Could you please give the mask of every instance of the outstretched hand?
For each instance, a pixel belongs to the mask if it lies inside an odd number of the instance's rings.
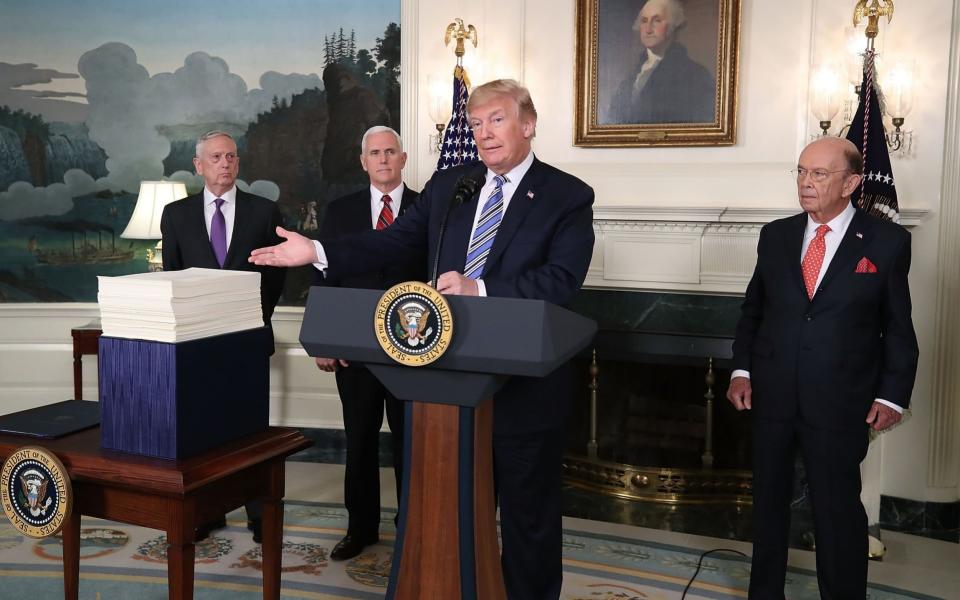
[[[278,226],[276,230],[277,235],[287,241],[273,246],[255,249],[251,253],[248,262],[258,265],[281,267],[288,267],[305,265],[317,262],[317,253],[313,240],[295,232],[286,230]]]

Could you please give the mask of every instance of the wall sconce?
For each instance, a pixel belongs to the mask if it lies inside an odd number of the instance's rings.
[[[452,100],[450,87],[439,80],[428,81],[429,95],[427,109],[430,118],[436,129],[436,133],[429,135],[429,146],[431,154],[438,154],[442,148],[444,131],[452,115]]]
[[[881,80],[881,85],[885,100],[885,112],[891,118],[894,131],[888,131],[886,136],[888,146],[892,152],[901,152],[909,155],[912,145],[912,131],[904,131],[902,127],[912,108],[913,98],[915,65],[913,61],[907,60],[897,60],[890,68]]]
[[[120,237],[127,239],[135,239],[158,240],[155,248],[147,251],[148,271],[154,272],[163,270],[162,257],[162,234],[160,230],[160,225],[163,208],[169,203],[187,196],[186,187],[183,182],[163,181],[142,181],[140,187],[137,202],[130,220]]]
[[[810,83],[811,91],[811,111],[818,120],[822,132],[821,137],[827,136],[833,120],[839,111],[843,103],[845,85],[842,80],[840,72],[833,64],[824,64],[814,68]]]
[[[846,58],[843,67],[846,79],[837,66],[829,63],[813,67],[810,79],[811,112],[818,121],[822,132],[818,137],[828,135],[835,118],[842,108],[842,126],[837,135],[843,135],[855,116],[859,101],[860,87],[862,83],[864,52],[862,48],[862,39],[854,28],[847,28]],[[879,55],[875,55],[875,71],[883,101],[882,106],[886,116],[887,144],[890,151],[902,157],[912,154],[912,131],[903,130],[904,123],[912,108],[913,100],[915,64],[913,60],[896,60],[892,65],[884,64]],[[854,93],[850,96],[851,87]]]

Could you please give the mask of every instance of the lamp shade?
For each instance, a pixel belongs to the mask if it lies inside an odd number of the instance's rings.
[[[140,187],[138,199],[129,223],[121,235],[121,238],[132,239],[162,239],[160,225],[163,208],[169,203],[187,196],[185,184],[181,182],[165,181],[142,181]]]
[[[913,105],[914,77],[916,66],[914,62],[909,60],[899,60],[892,65],[880,82],[885,95],[885,105],[887,114],[893,118],[904,118],[909,115]]]
[[[852,86],[860,86],[862,82],[864,57],[866,43],[864,35],[855,27],[845,27],[846,50],[845,55],[846,71],[849,82]]]
[[[832,64],[826,64],[815,68],[811,78],[811,111],[819,121],[831,121],[838,112],[841,106],[844,94],[839,71]]]
[[[450,83],[431,78],[428,86],[429,90],[429,95],[427,109],[432,123],[446,125],[450,119],[452,112],[452,88]]]

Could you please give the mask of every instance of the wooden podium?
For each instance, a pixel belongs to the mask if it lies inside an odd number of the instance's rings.
[[[453,339],[444,357],[425,367],[408,367],[393,362],[378,344],[373,327],[375,308],[383,292],[371,290],[315,287],[310,291],[299,340],[311,356],[335,357],[365,364],[395,396],[405,401],[404,464],[400,516],[387,599],[497,600],[506,598],[497,540],[492,465],[493,394],[512,376],[544,377],[572,357],[591,340],[596,330],[595,322],[544,301],[503,298],[447,297],[453,319]]]

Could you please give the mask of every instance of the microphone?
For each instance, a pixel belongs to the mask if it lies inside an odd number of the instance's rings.
[[[439,267],[439,258],[449,215],[452,208],[470,200],[482,187],[485,182],[487,167],[481,163],[476,167],[460,177],[455,184],[453,193],[444,213],[439,229],[437,245],[432,268],[430,282],[431,286],[436,287]]]
[[[455,186],[455,190],[451,200],[451,206],[457,206],[469,200],[482,186],[485,182],[486,168],[485,166],[481,169],[477,169],[470,173],[464,175],[459,178]]]

